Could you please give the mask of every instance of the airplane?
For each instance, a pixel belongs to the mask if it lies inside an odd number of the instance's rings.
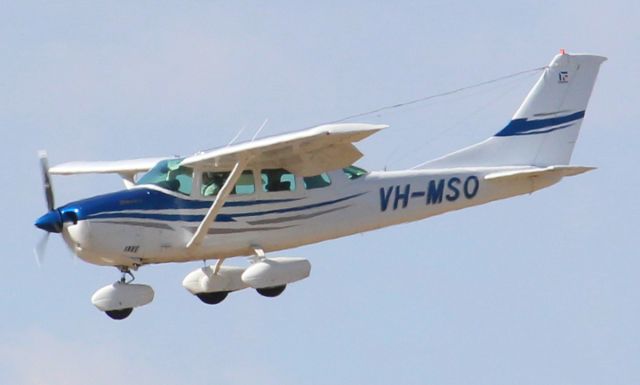
[[[562,178],[590,171],[595,167],[569,165],[570,160],[600,66],[606,57],[584,54],[569,54],[563,51],[552,59],[507,125],[488,139],[406,170],[369,172],[353,164],[364,155],[353,145],[388,126],[357,123],[336,123],[226,146],[183,157],[151,158],[111,161],[69,162],[49,168],[46,153],[40,156],[48,210],[34,225],[48,233],[60,233],[68,247],[81,259],[91,264],[116,267],[122,273],[119,280],[96,291],[91,300],[94,305],[113,319],[126,319],[136,308],[151,303],[155,294],[149,285],[133,283],[133,271],[151,264],[204,261],[205,265],[187,274],[182,283],[187,290],[206,304],[218,304],[232,292],[251,287],[265,297],[277,297],[290,284],[310,276],[311,265],[307,259],[271,256],[274,252],[422,219],[448,212],[537,191],[559,182]],[[70,175],[87,173],[115,173],[122,177],[126,189],[75,201],[56,208],[50,175]],[[248,256],[248,267],[223,265],[225,259]]]

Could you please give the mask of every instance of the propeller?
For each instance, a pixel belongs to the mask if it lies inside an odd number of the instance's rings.
[[[49,238],[51,232],[62,232],[62,221],[59,213],[55,208],[55,203],[53,190],[49,173],[48,159],[46,151],[40,151],[38,154],[40,160],[40,164],[45,195],[48,212],[36,221],[36,226],[46,231],[43,237],[38,242],[34,248],[37,265],[41,267],[45,254]]]
[[[46,232],[38,242],[34,248],[34,252],[38,266],[41,267],[44,261],[45,255],[50,233]]]
[[[38,156],[39,156],[44,188],[48,212],[49,211],[53,210],[55,206],[54,195],[50,177],[49,172],[48,159],[46,151],[39,151]]]

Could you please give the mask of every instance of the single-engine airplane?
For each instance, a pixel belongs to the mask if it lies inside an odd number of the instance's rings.
[[[409,170],[368,172],[352,164],[363,156],[353,144],[387,127],[383,125],[351,123],[331,124],[201,152],[185,157],[141,159],[100,162],[69,162],[49,168],[45,154],[41,158],[48,212],[34,222],[37,227],[49,233],[61,233],[66,243],[79,258],[92,264],[117,267],[123,275],[120,280],[95,292],[91,303],[114,319],[124,319],[136,308],[150,303],[155,295],[150,285],[133,284],[133,272],[144,265],[205,260],[205,266],[190,273],[183,279],[183,286],[206,304],[215,304],[225,299],[228,293],[251,287],[266,297],[277,297],[287,285],[307,277],[312,265],[304,258],[271,257],[272,252],[386,227],[536,191],[559,182],[563,177],[577,175],[594,168],[568,165],[600,65],[606,58],[594,55],[567,54],[562,50],[545,69],[509,123],[492,137]],[[123,178],[126,189],[77,201],[56,208],[49,174],[65,175],[85,173],[117,173]],[[226,258],[249,256],[249,267],[222,265]],[[215,265],[206,265],[207,260],[216,260]]]

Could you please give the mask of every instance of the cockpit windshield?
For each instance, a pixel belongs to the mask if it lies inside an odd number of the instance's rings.
[[[172,159],[164,160],[160,162],[140,178],[136,183],[138,185],[150,184],[158,186],[162,188],[181,193],[187,195],[191,195],[193,180],[193,169],[187,167],[179,166],[183,158],[176,159]]]

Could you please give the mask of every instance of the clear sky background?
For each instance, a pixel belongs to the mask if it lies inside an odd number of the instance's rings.
[[[640,4],[636,1],[487,1],[477,2],[425,1],[347,1],[311,2],[277,1],[2,1],[0,9],[0,124],[2,135],[2,244],[3,276],[0,294],[0,383],[5,384],[307,384],[640,384],[640,301],[638,135]],[[142,267],[136,281],[154,286],[157,299],[122,322],[111,321],[89,303],[93,291],[120,278],[117,269],[93,266],[71,257],[59,237],[52,237],[44,266],[37,266],[31,250],[42,234],[32,222],[46,210],[35,151],[47,148],[52,163],[182,154],[226,144],[242,126],[247,140],[267,117],[264,135],[290,131],[373,108],[441,92],[547,64],[560,49],[606,55],[573,157],[574,164],[599,166],[599,170],[567,180],[541,192],[417,222],[279,253],[310,258],[313,266],[311,278],[292,285],[277,299],[266,299],[249,290],[232,294],[220,306],[205,306],[180,286],[183,276],[202,265],[195,263]],[[528,75],[428,103],[360,119],[364,122],[391,124],[391,128],[366,140],[361,146],[366,155],[358,164],[368,169],[403,169],[490,136],[505,125],[536,79]],[[57,204],[122,188],[117,176],[54,177]]]

